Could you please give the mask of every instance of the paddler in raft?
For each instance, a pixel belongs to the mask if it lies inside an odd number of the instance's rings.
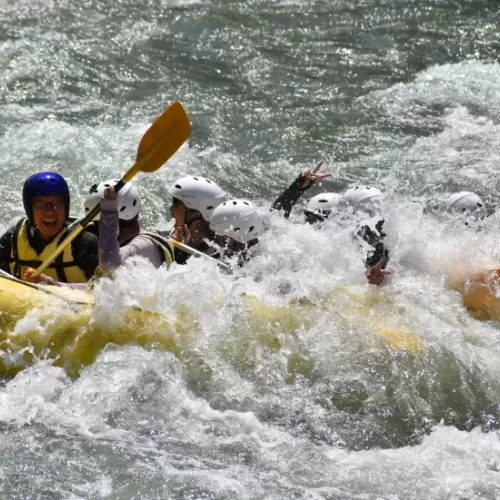
[[[372,247],[368,252],[365,262],[366,269],[365,273],[370,284],[380,285],[390,272],[385,269],[389,260],[389,252],[384,243],[385,235],[383,230],[384,220],[379,214],[380,204],[383,195],[379,189],[367,186],[358,186],[348,190],[343,194],[329,192],[321,193],[311,198],[304,211],[305,221],[311,224],[323,223],[334,212],[340,212],[351,215],[350,219],[355,222],[355,236]],[[313,171],[305,170],[298,177],[278,198],[272,205],[272,210],[282,211],[284,216],[288,218],[295,204],[303,193],[311,187],[315,181],[329,177],[332,174],[316,174],[323,162],[319,162]]]
[[[392,273],[385,269],[389,261],[389,251],[384,241],[386,236],[384,229],[385,220],[381,215],[381,206],[384,194],[377,188],[368,186],[357,186],[348,190],[340,197],[338,207],[346,221],[353,223],[353,233],[358,240],[368,244],[370,248],[365,259],[365,274],[369,284],[381,285],[387,275]]]
[[[99,222],[98,236],[99,240],[99,269],[101,273],[111,274],[127,260],[132,257],[142,257],[148,260],[153,266],[158,268],[164,264],[169,268],[174,259],[174,250],[171,242],[157,233],[146,231],[141,228],[139,221],[139,215],[141,207],[141,198],[138,190],[133,184],[128,183],[117,193],[114,188],[119,179],[105,181],[97,185],[93,185],[85,202],[85,212],[90,212],[99,202],[101,206],[100,214],[96,218]]]
[[[461,191],[459,192],[455,192],[446,199],[444,208],[447,214],[451,214],[456,218],[463,221],[464,225],[478,229],[483,229],[482,224],[488,215],[488,210],[484,202],[478,194],[468,191]]]
[[[293,182],[274,202],[271,207],[271,211],[280,211],[284,217],[288,219],[293,208],[296,203],[302,195],[302,194],[313,186],[315,182],[332,176],[332,173],[323,173],[319,174],[318,172],[324,161],[320,161],[313,170],[307,169],[303,170]],[[308,221],[309,222],[315,222],[315,218],[314,220]],[[306,208],[306,220],[307,218],[307,210]]]
[[[16,277],[27,281],[46,284],[69,283],[85,283],[94,275],[98,262],[98,242],[96,236],[85,231],[74,240],[65,250],[47,269],[45,274],[35,277],[33,268],[38,267],[68,235],[70,203],[70,196],[67,183],[61,175],[53,172],[42,172],[30,176],[24,183],[22,196],[26,216],[0,238],[0,268]]]
[[[217,246],[215,245],[216,235],[210,227],[210,221],[214,211],[226,198],[226,194],[215,182],[201,176],[188,175],[179,179],[167,190],[173,197],[170,209],[171,216],[175,221],[174,229],[167,236],[210,256],[218,254]],[[185,264],[190,255],[176,248],[175,253],[175,261],[180,264]]]
[[[212,214],[210,222],[210,229],[216,234],[215,241],[218,247],[218,251],[212,256],[223,261],[236,257],[238,266],[243,266],[246,262],[252,258],[253,250],[259,241],[258,238],[264,230],[264,223],[254,204],[247,200],[243,199],[232,199],[222,203],[216,207]]]

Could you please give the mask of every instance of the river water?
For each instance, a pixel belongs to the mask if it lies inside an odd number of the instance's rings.
[[[150,123],[174,100],[183,102],[193,125],[190,141],[157,173],[136,179],[143,198],[143,223],[168,228],[169,185],[181,175],[198,173],[217,181],[230,195],[248,197],[260,206],[268,227],[254,261],[231,277],[209,263],[196,261],[170,271],[154,271],[140,261],[119,271],[115,281],[97,285],[95,322],[117,324],[132,304],[162,314],[173,328],[180,350],[170,348],[158,323],[130,327],[103,348],[93,339],[91,361],[61,333],[54,334],[36,309],[11,333],[28,336],[28,350],[45,337],[66,347],[55,363],[48,347],[15,376],[4,377],[0,389],[0,498],[221,499],[499,499],[500,493],[500,331],[498,323],[476,321],[463,307],[460,296],[448,287],[447,276],[499,263],[498,170],[500,159],[500,11],[497,0],[212,0],[0,0],[0,111],[1,229],[6,229],[22,215],[21,186],[28,175],[41,170],[57,170],[70,181],[73,214],[78,215],[90,184],[119,176],[132,164],[139,140]],[[331,220],[321,231],[303,224],[302,209],[310,196],[325,190],[339,192],[360,183],[382,188],[393,277],[378,291],[364,283],[362,253],[348,232]],[[270,204],[300,171],[322,158],[333,177],[306,193],[288,222],[267,211]],[[443,216],[442,201],[456,190],[473,190],[484,198],[492,215],[475,228]],[[69,340],[81,334],[67,331]]]

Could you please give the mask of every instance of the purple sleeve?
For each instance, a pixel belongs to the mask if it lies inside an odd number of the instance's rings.
[[[163,264],[164,260],[163,254],[158,245],[146,237],[140,234],[134,238],[126,245],[119,250],[124,261],[128,258],[134,256],[140,256],[149,260],[154,267],[159,267]]]
[[[123,264],[126,259],[135,256],[140,256],[146,258],[156,267],[160,267],[163,262],[163,256],[158,246],[148,238],[139,234],[124,246],[120,248],[118,239],[119,233],[119,221],[117,207],[117,200],[101,200],[101,213],[99,227],[99,262],[102,269],[111,272]]]
[[[119,229],[118,204],[117,200],[107,200],[101,199],[101,212],[99,226],[99,264],[103,271],[112,271],[124,263],[120,254],[120,250],[118,238],[119,236]]]

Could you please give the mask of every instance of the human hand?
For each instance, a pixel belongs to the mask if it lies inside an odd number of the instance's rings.
[[[107,187],[104,191],[104,199],[109,200],[116,200],[118,195],[116,191],[114,186],[109,186],[111,187]]]
[[[170,238],[176,241],[189,245],[191,241],[191,233],[187,225],[177,225],[171,235]]]
[[[36,270],[32,268],[28,268],[22,277],[23,280],[31,283],[42,284],[51,284],[51,278],[44,274],[36,275]]]
[[[321,160],[312,171],[308,169],[304,170],[301,174],[302,182],[301,186],[304,190],[310,187],[314,181],[319,180],[333,176],[331,173],[327,173],[319,174],[317,173],[321,167],[324,162],[325,161]]]
[[[382,267],[385,263],[385,261],[381,260],[374,266],[368,269],[367,269],[365,273],[369,284],[377,285],[377,286],[381,284],[386,276],[391,274],[391,272],[387,270],[382,269]]]

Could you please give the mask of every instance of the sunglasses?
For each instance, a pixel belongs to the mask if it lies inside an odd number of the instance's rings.
[[[60,210],[65,208],[65,203],[63,202],[51,202],[39,201],[41,202],[37,202],[33,203],[33,209],[41,211],[55,211]]]

